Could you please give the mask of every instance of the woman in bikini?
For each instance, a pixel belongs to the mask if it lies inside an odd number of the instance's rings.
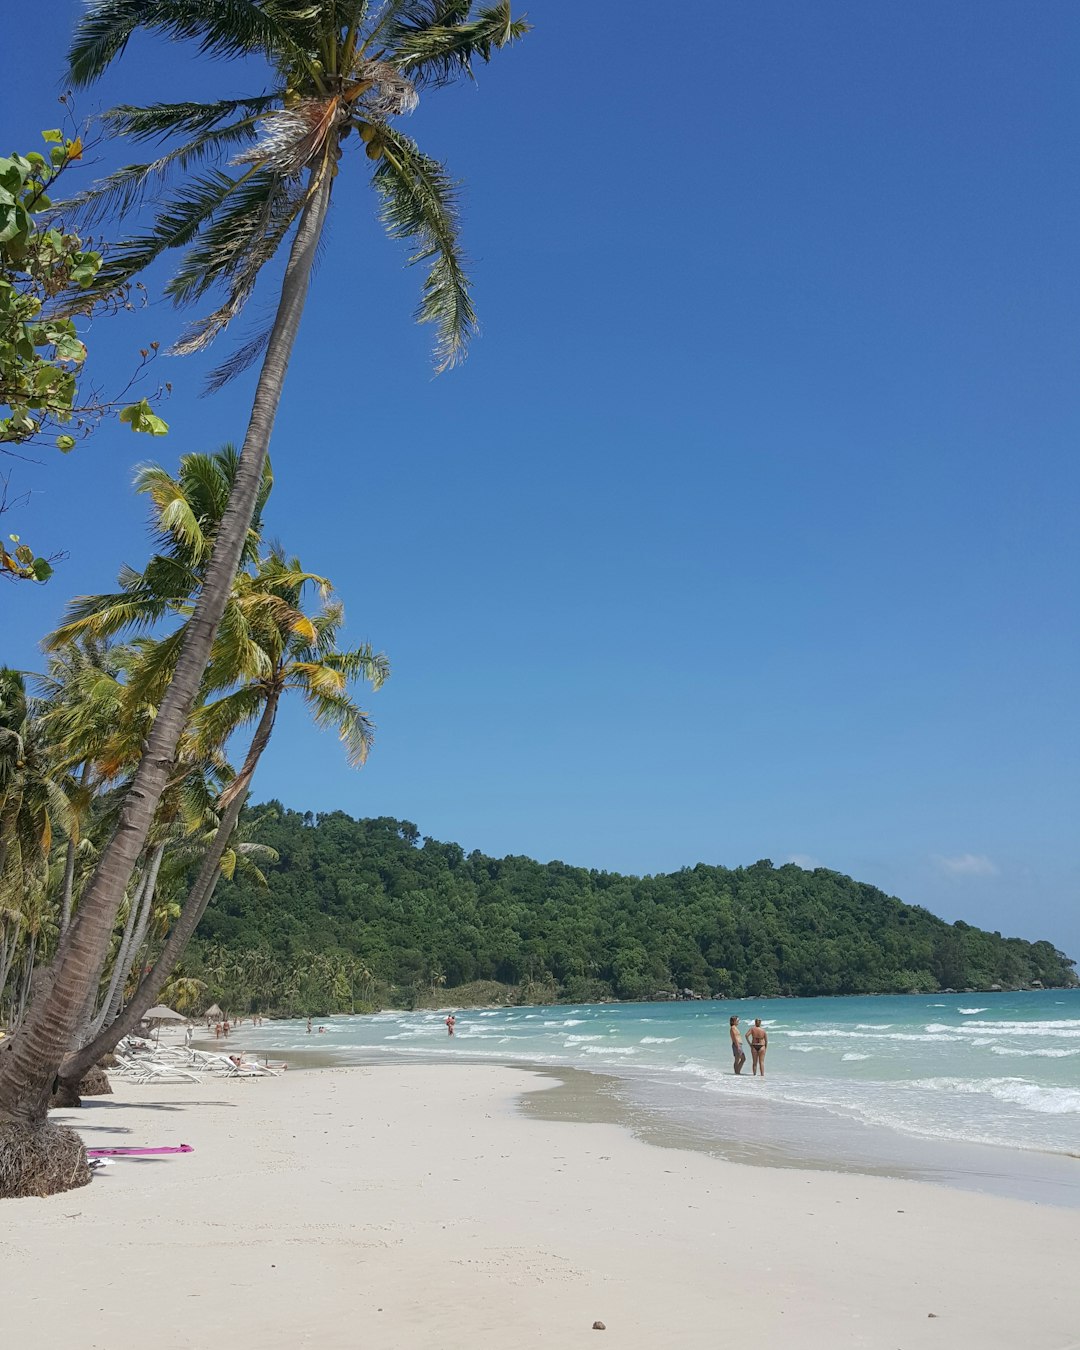
[[[751,1049],[753,1072],[755,1076],[759,1074],[764,1078],[764,1062],[768,1039],[766,1030],[762,1025],[760,1018],[755,1018],[754,1023],[747,1036]]]
[[[740,1075],[746,1059],[745,1053],[742,1047],[741,1035],[738,1025],[738,1016],[731,1016],[729,1020],[730,1035],[732,1045],[734,1074]]]

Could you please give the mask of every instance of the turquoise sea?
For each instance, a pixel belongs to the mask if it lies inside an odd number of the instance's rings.
[[[459,1011],[456,1036],[447,1038],[443,1011],[322,1018],[326,1032],[307,1034],[304,1022],[275,1022],[258,1029],[242,1028],[237,1042],[252,1050],[288,1054],[318,1050],[341,1065],[393,1059],[464,1059],[570,1067],[603,1074],[607,1090],[656,1130],[665,1125],[733,1157],[930,1176],[940,1172],[1049,1177],[1052,1188],[1075,1185],[1080,1203],[1080,989],[1064,991],[532,1007]],[[744,1032],[758,1015],[770,1032],[765,1080],[733,1075],[727,1021],[736,1013]],[[1012,1191],[1037,1194],[1021,1183]]]

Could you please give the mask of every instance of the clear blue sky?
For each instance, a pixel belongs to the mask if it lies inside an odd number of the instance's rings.
[[[815,860],[955,918],[1080,950],[1077,836],[1077,523],[1080,10],[1072,0],[909,0],[903,5],[695,0],[664,7],[531,2],[534,34],[481,72],[478,88],[428,95],[409,129],[466,180],[465,227],[484,332],[464,369],[431,379],[428,334],[410,322],[419,282],[375,224],[363,165],[344,174],[275,436],[271,532],[336,584],[348,607],[349,633],[388,652],[394,677],[369,703],[380,730],[367,769],[351,773],[332,739],[307,732],[299,710],[284,715],[256,789],[299,808],[406,817],[430,834],[472,848],[641,873],[704,862]],[[251,380],[210,401],[196,398],[204,361],[169,359],[171,437],[153,442],[110,428],[66,459],[17,468],[16,483],[37,490],[22,531],[42,548],[62,538],[72,554],[48,588],[0,590],[4,660],[33,667],[36,641],[73,593],[110,587],[119,562],[145,556],[143,507],[128,491],[133,464],[242,438]],[[19,49],[35,56],[9,69],[2,94],[5,153],[52,123],[74,0],[23,9]],[[140,42],[100,88],[78,98],[82,115],[113,102],[246,92],[253,80],[237,67],[195,64],[162,44]],[[169,341],[180,321],[160,302],[132,319],[101,321],[91,336],[96,372],[106,379],[150,336]]]

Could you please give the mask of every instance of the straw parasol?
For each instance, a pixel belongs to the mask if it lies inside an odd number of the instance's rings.
[[[223,1011],[217,1003],[213,1003],[201,1016],[208,1021],[213,1020],[218,1020],[222,1019],[224,1015]]]

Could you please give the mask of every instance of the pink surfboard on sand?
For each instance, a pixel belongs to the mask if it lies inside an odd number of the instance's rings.
[[[192,1145],[182,1144],[178,1146],[146,1147],[117,1147],[89,1148],[85,1149],[87,1157],[94,1158],[122,1156],[136,1156],[191,1153],[195,1150]]]

